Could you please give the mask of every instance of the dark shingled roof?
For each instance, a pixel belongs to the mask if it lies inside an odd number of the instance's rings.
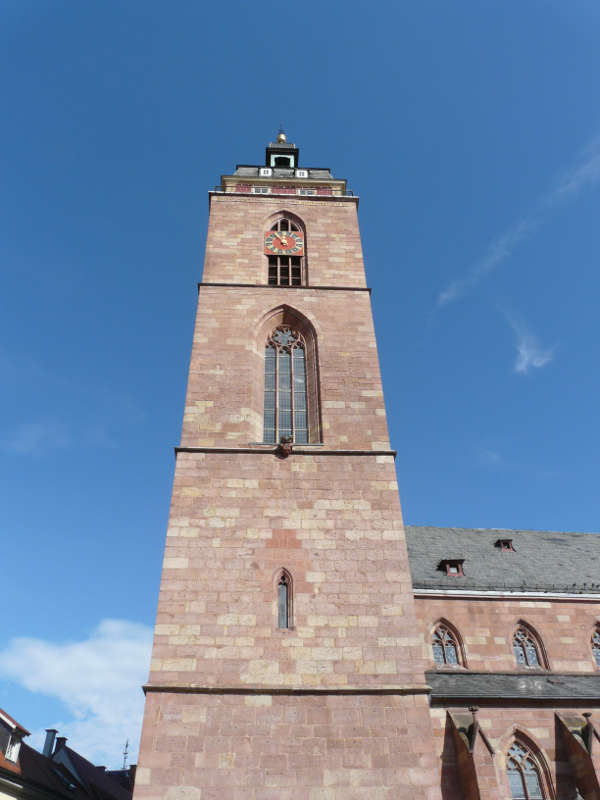
[[[407,525],[405,529],[412,580],[415,588],[499,590],[519,590],[600,594],[600,535],[594,534],[519,530],[443,528]],[[442,560],[463,560],[464,577],[449,577],[440,567]],[[503,552],[495,543],[500,539],[511,539],[515,552]]]
[[[308,171],[308,178],[315,180],[333,180],[330,170],[326,168],[321,168],[299,167]],[[259,169],[266,165],[255,166],[251,165],[237,165],[234,175],[241,177],[257,177],[259,174]],[[284,178],[295,178],[295,169],[276,167],[273,170],[273,177]]]
[[[491,700],[496,699],[530,701],[536,703],[541,700],[556,701],[573,701],[600,702],[600,674],[584,674],[578,675],[543,673],[528,674],[514,673],[426,672],[426,679],[432,690],[432,701],[460,701]]]

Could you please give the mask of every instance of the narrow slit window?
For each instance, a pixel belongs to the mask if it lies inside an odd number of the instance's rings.
[[[290,581],[286,573],[282,574],[278,583],[277,590],[278,618],[278,629],[285,629],[289,628],[290,616]]]

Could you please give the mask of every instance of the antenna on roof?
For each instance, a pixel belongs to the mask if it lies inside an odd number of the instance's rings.
[[[122,769],[125,770],[127,769],[128,753],[128,740],[126,740],[125,746],[123,752],[123,762]]]

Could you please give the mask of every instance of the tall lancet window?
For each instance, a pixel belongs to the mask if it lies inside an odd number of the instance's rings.
[[[270,443],[278,443],[285,437],[296,443],[308,443],[307,406],[306,351],[305,341],[300,333],[287,326],[280,326],[273,331],[267,341],[265,352],[264,417],[264,441]]]

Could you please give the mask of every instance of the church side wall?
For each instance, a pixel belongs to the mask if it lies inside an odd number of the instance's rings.
[[[431,650],[431,631],[435,622],[441,618],[447,619],[456,629],[462,638],[468,669],[480,671],[514,672],[516,668],[512,645],[512,636],[519,621],[524,621],[533,627],[541,639],[552,671],[559,672],[593,673],[598,671],[591,653],[591,638],[595,625],[600,619],[600,603],[588,600],[502,599],[498,600],[416,597],[415,607],[426,645],[425,658],[429,668],[435,668]]]

